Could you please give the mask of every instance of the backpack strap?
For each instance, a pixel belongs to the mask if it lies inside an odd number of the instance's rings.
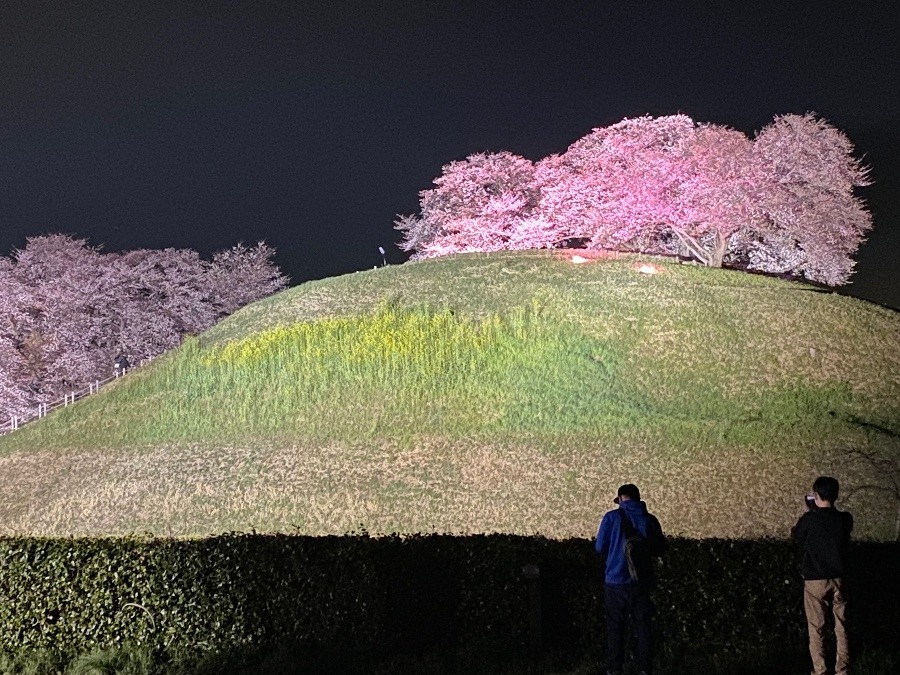
[[[623,509],[619,507],[618,511],[620,515],[620,522],[623,530],[626,537],[643,537],[637,530],[631,521],[629,517],[625,514]]]

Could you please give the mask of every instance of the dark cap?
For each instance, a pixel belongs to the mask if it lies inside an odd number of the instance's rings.
[[[618,505],[620,501],[619,497],[625,496],[633,500],[640,500],[640,492],[638,487],[633,484],[627,484],[620,486],[617,492],[617,496],[613,501]]]

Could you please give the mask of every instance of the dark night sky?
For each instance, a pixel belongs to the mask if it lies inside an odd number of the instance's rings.
[[[428,187],[443,164],[475,152],[509,150],[535,160],[565,148],[590,130],[634,115],[681,113],[752,133],[777,114],[815,111],[846,132],[872,165],[876,185],[863,191],[875,216],[875,228],[860,253],[852,294],[900,308],[900,56],[900,13],[891,2],[785,3],[481,1],[174,2],[93,1],[84,3],[29,1],[0,5],[0,255],[24,245],[26,236],[52,232],[73,233],[107,249],[190,247],[205,252],[263,239],[278,249],[277,263],[297,282],[369,268],[382,262],[376,247],[387,247],[389,263],[406,258],[395,246],[394,215],[417,211],[417,191]]]

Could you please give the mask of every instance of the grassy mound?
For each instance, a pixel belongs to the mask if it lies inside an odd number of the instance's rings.
[[[777,279],[630,256],[594,258],[580,265],[560,251],[455,256],[307,283],[247,307],[203,335],[95,395],[0,440],[0,528],[26,534],[119,534],[142,531],[181,536],[254,529],[326,534],[366,529],[372,532],[539,533],[554,537],[590,536],[618,483],[636,482],[668,531],[686,536],[784,536],[802,508],[802,497],[817,474],[830,472],[842,480],[845,506],[856,513],[861,536],[893,540],[900,522],[900,314],[868,303]]]

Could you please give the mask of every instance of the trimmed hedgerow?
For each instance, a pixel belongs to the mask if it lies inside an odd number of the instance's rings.
[[[225,535],[220,537],[190,541],[155,539],[0,539],[0,649],[11,650],[25,646],[72,651],[130,643],[163,647],[182,646],[216,649],[225,646],[256,644],[287,634],[322,642],[334,641],[352,623],[356,642],[368,640],[369,626],[376,630],[379,624],[367,611],[377,589],[365,548],[340,538],[311,539],[302,537]]]
[[[232,534],[200,540],[142,539],[0,539],[0,653],[15,654],[44,650],[67,656],[129,644],[159,652],[247,652],[288,642],[316,649],[397,656],[459,651],[527,655],[530,647],[529,617],[531,597],[522,567],[535,563],[540,569],[541,636],[545,655],[573,663],[603,658],[602,573],[589,541],[499,535],[458,537],[440,535],[374,538],[365,536],[321,537]],[[796,550],[785,541],[695,540],[674,539],[660,570],[656,599],[662,658],[669,664],[695,660],[700,653],[707,664],[727,668],[735,654],[765,658],[787,653],[804,653],[805,633]],[[898,622],[897,544],[855,543],[851,584],[854,634],[880,649],[897,650],[891,628]]]

